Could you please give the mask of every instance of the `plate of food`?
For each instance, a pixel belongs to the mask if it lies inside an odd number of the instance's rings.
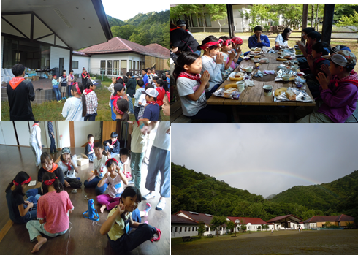
[[[281,102],[285,101],[292,102],[313,102],[313,100],[304,90],[300,90],[297,88],[289,88],[281,87],[283,88],[276,89],[273,93],[274,98],[274,102]]]

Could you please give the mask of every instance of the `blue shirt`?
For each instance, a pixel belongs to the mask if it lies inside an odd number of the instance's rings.
[[[58,86],[59,82],[55,79],[52,80],[53,88],[58,88]]]
[[[116,115],[113,110],[113,105],[114,99],[110,99],[111,111],[111,116],[113,121],[117,120],[116,119]]]
[[[150,121],[159,121],[160,110],[160,106],[157,104],[148,104],[145,108],[142,118],[148,119]]]
[[[257,40],[256,35],[252,35],[252,36],[248,38],[248,46],[249,48],[256,47],[270,47],[270,42],[267,36],[261,34],[260,36],[261,42],[257,42]]]
[[[145,84],[141,87],[144,88],[145,88],[145,86],[148,82],[148,76],[149,75],[145,74],[142,79],[144,83]]]
[[[47,124],[49,136],[52,137],[52,134],[50,134],[54,132],[53,129],[53,125],[51,121],[48,121]]]

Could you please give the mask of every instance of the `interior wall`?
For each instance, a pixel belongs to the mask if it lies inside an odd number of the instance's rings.
[[[10,121],[1,121],[1,126],[3,137],[3,144],[8,145],[18,145],[16,140],[15,131],[13,125],[14,124]]]
[[[69,121],[59,121],[58,123],[57,121],[58,129],[58,139],[59,139],[56,145],[57,145],[58,148],[70,147],[70,140],[69,125]]]
[[[29,143],[30,135],[28,127],[28,125],[32,126],[34,122],[32,120],[31,122],[25,121],[17,121],[16,123],[15,121],[16,132],[17,130],[19,144],[22,146],[30,146]]]
[[[94,140],[99,140],[100,138],[101,132],[100,121],[95,121],[91,122],[76,122],[74,123],[75,135],[75,147],[80,147],[86,143],[88,142],[88,134],[93,134],[94,136]]]

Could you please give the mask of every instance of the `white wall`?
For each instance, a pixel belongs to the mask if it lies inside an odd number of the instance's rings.
[[[19,144],[22,146],[31,146],[29,145],[30,133],[28,127],[30,124],[30,129],[34,123],[33,121],[27,122],[29,121],[18,121],[16,122],[15,123],[16,129],[18,136]],[[42,140],[43,142],[43,139]]]
[[[58,132],[59,130],[58,136],[59,140],[57,144],[57,148],[70,147],[70,141],[69,126],[69,122],[67,121],[60,121],[62,122],[57,122],[58,128]]]
[[[84,66],[88,72],[91,72],[91,69],[89,65],[90,61],[90,57],[84,56],[78,56],[73,55],[72,60],[73,61],[78,61],[78,69],[71,69],[74,71],[73,74],[81,74]]]
[[[177,237],[192,236],[197,236],[198,234],[197,228],[198,229],[197,225],[193,225],[177,224],[172,224],[171,227],[171,238]],[[180,231],[180,226],[182,229],[181,233]],[[177,228],[177,232],[175,232],[175,228]],[[194,226],[194,232],[192,229]],[[188,228],[190,228],[190,231],[188,231]]]
[[[66,72],[68,75],[69,71],[68,69],[69,67],[69,59],[70,51],[62,48],[50,46],[50,69],[55,68],[55,67],[59,68],[59,58],[64,58],[64,70],[68,71]]]
[[[88,142],[88,134],[93,134],[94,136],[94,140],[99,140],[99,137],[101,133],[100,127],[100,123],[101,122],[97,121],[89,122],[75,122],[74,128],[75,132],[75,147],[80,147],[86,143]]]
[[[2,121],[0,122],[1,126],[1,129],[3,137],[3,144],[8,145],[17,145],[17,144],[14,127],[13,128],[13,123],[10,121]]]

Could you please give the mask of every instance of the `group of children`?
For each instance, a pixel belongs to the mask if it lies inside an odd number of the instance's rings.
[[[70,98],[72,96],[71,91],[72,85],[74,84],[75,78],[73,74],[73,70],[71,70],[69,75],[67,77],[66,74],[66,70],[63,70],[62,74],[57,80],[57,76],[55,75],[53,75],[52,86],[53,84],[53,90],[55,94],[56,98],[58,102],[61,102],[61,100],[66,100],[66,95],[67,93],[67,98]],[[60,89],[59,87],[60,85]]]
[[[130,157],[127,149],[123,148],[119,150],[118,134],[111,132],[111,139],[102,143],[94,143],[93,135],[88,136],[89,143],[88,154],[93,154],[94,171],[90,173],[90,177],[84,182],[85,188],[96,188],[97,201],[102,205],[100,210],[103,214],[105,209],[111,210],[99,233],[109,236],[111,247],[117,252],[128,252],[147,240],[156,241],[160,239],[161,231],[147,224],[141,224],[140,214],[137,208],[142,199],[140,188],[129,186],[123,187],[129,183],[123,170],[123,163]],[[19,224],[26,224],[31,242],[38,241],[31,252],[36,253],[47,240],[43,235],[53,237],[65,234],[69,228],[69,215],[74,207],[64,187],[78,188],[82,185],[76,175],[78,171],[76,161],[72,155],[69,148],[62,148],[61,159],[58,164],[54,163],[51,155],[46,152],[42,153],[40,159],[41,167],[38,172],[38,181],[43,184],[39,189],[30,189],[26,191],[27,198],[24,202],[24,188],[32,180],[26,172],[19,172],[6,189],[6,195],[10,219]],[[138,228],[131,233],[131,227]],[[106,189],[108,193],[104,194]]]

